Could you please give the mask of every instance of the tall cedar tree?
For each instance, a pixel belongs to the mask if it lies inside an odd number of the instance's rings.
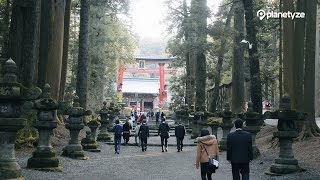
[[[297,18],[293,21],[295,21],[294,38],[294,62],[292,63],[293,67],[293,77],[292,83],[293,81],[292,94],[292,108],[301,111],[303,110],[303,92],[304,62],[304,51],[305,29],[305,19],[301,18]],[[305,3],[307,3],[303,0],[298,0],[297,3],[296,11],[299,12],[305,12]]]
[[[304,88],[304,111],[308,114],[300,135],[300,138],[319,136],[319,132],[320,132],[315,120],[315,61],[316,53],[315,55],[316,35],[316,29],[317,7],[317,0],[307,0],[306,3],[306,35],[305,52],[306,50],[305,57],[305,65]]]
[[[250,89],[251,95],[251,100],[253,104],[253,108],[254,112],[262,113],[262,92],[260,76],[260,69],[258,52],[257,41],[257,36],[256,38],[257,33],[256,26],[254,20],[253,5],[252,0],[243,0],[243,2],[245,9],[246,30],[247,32],[247,40],[252,44],[252,48],[250,49],[249,50],[249,61],[250,73],[251,91]]]
[[[232,111],[236,113],[239,113],[243,111],[244,103],[244,48],[243,44],[240,44],[241,40],[245,39],[244,38],[244,10],[243,3],[240,1],[236,1],[234,7],[235,5],[234,14],[234,28],[236,32],[235,32],[233,40],[233,56],[232,77]]]
[[[18,0],[14,0],[12,6],[12,15],[11,17],[8,54],[8,58],[12,58],[16,62],[18,69],[18,76],[19,82],[28,87],[32,87],[35,81],[36,64],[37,56],[36,51],[38,40],[38,36],[40,9],[40,0],[28,1],[27,3],[23,1]]]
[[[285,94],[289,94],[292,98],[293,92],[292,94],[293,68],[293,60],[294,40],[294,21],[288,18],[284,18],[283,21],[283,89]],[[290,11],[292,12],[294,11],[294,7],[293,2],[292,0],[283,0],[283,11],[286,12]]]
[[[48,56],[47,69],[48,71],[46,72],[47,76],[45,77],[47,77],[46,81],[50,84],[51,88],[51,97],[57,100],[59,99],[60,84],[61,76],[62,59],[63,47],[64,25],[65,0],[55,0],[54,3],[54,17],[52,33],[53,33],[53,38],[51,42]]]
[[[195,30],[196,36],[196,40],[197,48],[195,49],[196,53],[196,87],[196,101],[195,106],[199,108],[199,110],[203,111],[205,110],[206,90],[206,46],[207,40],[206,42],[207,34],[207,19],[208,13],[207,4],[207,0],[194,0],[192,1],[193,3],[191,9],[191,15],[194,20],[195,20],[196,26]]]
[[[88,67],[87,69],[89,62],[89,52],[88,54],[89,48],[89,18],[90,0],[81,0],[80,19],[80,26],[79,41],[78,62],[77,74],[76,89],[76,93],[79,97],[80,105],[81,107],[86,108],[87,102],[87,94],[88,86],[87,88],[88,80]]]
[[[71,0],[66,0],[65,12],[64,21],[64,28],[63,47],[63,53],[62,60],[61,77],[60,86],[59,99],[60,101],[64,101],[64,94],[66,82],[67,74],[68,56],[69,39],[70,35],[70,24],[71,6]]]

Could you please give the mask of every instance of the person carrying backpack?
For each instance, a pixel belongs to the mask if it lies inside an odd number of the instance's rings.
[[[123,129],[122,125],[121,125],[119,120],[116,120],[115,123],[116,123],[113,128],[112,131],[113,133],[114,131],[114,140],[115,150],[115,154],[119,154],[120,152],[121,137],[122,135]]]

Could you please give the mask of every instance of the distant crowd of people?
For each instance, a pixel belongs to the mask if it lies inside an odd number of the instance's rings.
[[[250,133],[242,130],[243,120],[237,119],[234,123],[236,131],[228,134],[227,139],[227,160],[231,163],[233,180],[243,180],[249,180],[249,162],[253,159],[252,144],[252,138]],[[218,141],[215,135],[211,135],[207,129],[201,129],[200,136],[196,140],[197,144],[196,157],[196,168],[201,170],[201,180],[212,180],[212,175],[218,167],[218,165],[213,168],[210,159],[214,159],[219,162],[219,150]],[[146,118],[144,118],[142,113],[135,121],[137,124],[134,130],[135,134],[135,142],[137,146],[141,147],[142,152],[147,151],[147,142],[150,135],[149,132],[149,127]],[[130,137],[130,130],[133,128],[128,119],[122,127],[119,120],[116,120],[116,123],[112,130],[114,134],[115,153],[118,154],[120,153],[121,136],[123,136],[125,146],[128,142]],[[168,152],[168,139],[170,136],[170,128],[166,121],[164,113],[157,113],[155,114],[157,123],[161,117],[161,122],[158,128],[158,135],[160,136],[162,152]],[[183,151],[183,141],[186,134],[186,130],[184,126],[180,121],[176,127],[175,125],[175,132],[177,148],[177,152]]]
[[[148,112],[146,117],[143,113],[138,114],[136,111],[131,113],[131,118],[126,120],[126,121],[122,126],[119,120],[116,120],[115,124],[112,130],[114,134],[115,154],[120,154],[121,137],[123,137],[123,145],[127,145],[130,139],[132,129],[135,124],[134,132],[135,144],[140,147],[141,147],[143,152],[147,150],[147,141],[150,135],[149,130],[148,121],[153,119],[154,112]],[[168,152],[168,139],[170,136],[170,128],[166,121],[166,117],[164,113],[156,112],[155,115],[156,124],[158,128],[158,135],[160,135],[162,152]],[[186,133],[185,128],[180,121],[175,128],[175,133],[177,144],[177,152],[183,151],[183,140]],[[159,123],[159,119],[161,119],[161,123]]]

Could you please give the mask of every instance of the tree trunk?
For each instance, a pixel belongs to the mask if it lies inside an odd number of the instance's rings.
[[[233,41],[233,56],[232,77],[232,108],[232,112],[236,113],[240,113],[243,111],[244,103],[244,52],[244,48],[242,44],[239,43],[244,39],[244,9],[243,4],[241,1],[237,1],[236,3],[235,1],[234,20],[234,28],[236,32],[235,33]]]
[[[62,61],[61,78],[60,85],[59,100],[62,101],[64,100],[64,94],[66,82],[67,73],[68,61],[68,50],[69,44],[70,28],[70,24],[71,6],[71,0],[66,0],[65,12],[64,21],[64,28],[63,47],[63,52]]]
[[[293,88],[292,83],[293,85],[293,60],[294,40],[294,21],[293,21],[289,18],[284,18],[283,21],[283,83],[284,93],[290,95],[290,97],[293,97],[292,88]],[[294,7],[293,2],[292,0],[283,0],[283,11],[286,12],[290,11],[292,12],[294,11]]]
[[[225,38],[221,39],[220,48],[218,56],[218,60],[216,68],[216,72],[214,78],[214,86],[211,104],[211,109],[208,111],[212,112],[215,112],[217,109],[218,105],[219,93],[221,77],[221,73],[224,56],[224,55],[226,52],[226,44],[227,42]],[[230,9],[229,13],[227,17],[225,26],[224,31],[228,31],[230,27],[231,17],[232,19],[233,7],[235,5],[232,5]]]
[[[8,56],[7,51],[8,53],[8,41],[9,35],[10,19],[10,15],[11,5],[10,0],[6,0],[6,5],[3,16],[3,22],[2,26],[4,27],[3,32],[1,32],[2,36],[2,40],[3,42],[2,46],[1,53],[0,57],[7,58]],[[0,62],[1,63],[5,64],[4,63],[4,62]]]
[[[47,76],[47,71],[48,73],[47,67],[49,56],[49,52],[51,48],[52,50],[53,32],[54,12],[54,0],[42,0],[41,3],[41,13],[40,34],[39,61],[38,66],[38,85],[39,87],[43,87],[46,82]]]
[[[282,18],[279,18],[279,78],[278,76],[279,80],[279,99],[281,99],[283,95],[283,80],[282,82],[283,74],[282,72],[283,68],[283,64],[282,57],[283,59],[282,51],[283,47],[282,49],[283,41],[282,34],[283,30],[282,25]],[[280,0],[279,5],[279,9],[281,13],[282,11],[282,0]]]
[[[258,52],[256,35],[257,33],[256,26],[254,22],[253,7],[252,0],[243,0],[245,9],[246,27],[248,40],[252,45],[252,47],[253,48],[249,49],[249,58],[250,72],[251,88],[250,93],[251,91],[251,99],[253,104],[253,108],[254,112],[262,113],[262,98],[260,74],[259,57]]]
[[[306,42],[305,51],[306,49],[305,58],[305,68],[304,91],[305,92],[304,99],[304,110],[307,114],[307,117],[301,132],[300,137],[304,138],[305,137],[310,137],[318,135],[319,129],[316,124],[315,117],[315,99],[314,101],[315,93],[315,61],[316,53],[315,55],[316,35],[316,28],[317,6],[317,0],[307,0],[306,3]]]
[[[196,76],[195,81],[196,79],[196,100],[195,104],[196,110],[198,107],[198,110],[203,111],[205,110],[206,98],[206,57],[205,53],[206,53],[207,23],[207,0],[195,0],[193,5],[192,3],[192,9],[191,14],[193,17],[194,22],[196,22],[196,40],[197,48],[195,49],[196,61],[195,72]]]
[[[292,63],[293,69],[293,79],[292,98],[291,96],[292,102],[292,108],[302,112],[303,108],[303,92],[304,62],[304,49],[305,27],[305,19],[303,18],[297,18],[295,19],[294,40],[294,62]],[[298,0],[297,2],[297,6],[296,11],[299,12],[305,12],[305,1],[303,0]]]
[[[317,18],[316,41],[316,57],[315,74],[315,102],[315,115],[316,117],[320,117],[320,25],[319,27],[320,21],[320,6],[318,6],[317,9]]]
[[[89,15],[90,1],[88,0],[81,0],[80,19],[80,24],[79,43],[78,64],[77,74],[76,91],[77,95],[79,96],[80,106],[84,108],[86,108],[87,102],[87,89],[88,69],[87,69],[89,62],[89,53],[88,55],[89,47],[89,31],[88,33],[89,25]]]
[[[35,76],[36,59],[37,59],[36,49],[38,41],[38,32],[40,9],[40,0],[29,1],[27,2],[18,0],[14,0],[12,7],[12,15],[10,27],[10,32],[8,53],[8,57],[10,57],[16,62],[18,69],[18,76],[19,82],[28,87],[30,87],[34,84]]]
[[[189,105],[194,104],[190,102],[192,102],[192,98],[190,97],[191,83],[190,81],[191,75],[190,59],[189,46],[187,45],[185,50],[185,54],[186,68],[186,88],[185,97],[185,101],[184,103]],[[189,19],[187,7],[187,4],[186,0],[184,0],[183,3],[183,10],[184,18],[183,25],[182,25],[184,29],[184,33],[185,43],[188,44],[189,38]]]
[[[48,54],[47,73],[47,83],[49,83],[51,87],[51,97],[54,99],[58,100],[59,98],[60,85],[61,75],[62,60],[63,46],[64,24],[65,1],[66,0],[55,0],[54,9],[53,35],[53,39],[51,48],[50,49]]]

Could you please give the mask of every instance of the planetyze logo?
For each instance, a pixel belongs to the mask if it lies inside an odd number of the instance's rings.
[[[257,14],[256,14],[259,19],[262,20],[266,18],[268,21],[268,19],[272,19],[285,18],[292,19],[292,20],[296,18],[305,18],[305,13],[303,12],[293,12],[289,11],[285,12],[266,11],[262,9],[261,9],[257,11]]]

